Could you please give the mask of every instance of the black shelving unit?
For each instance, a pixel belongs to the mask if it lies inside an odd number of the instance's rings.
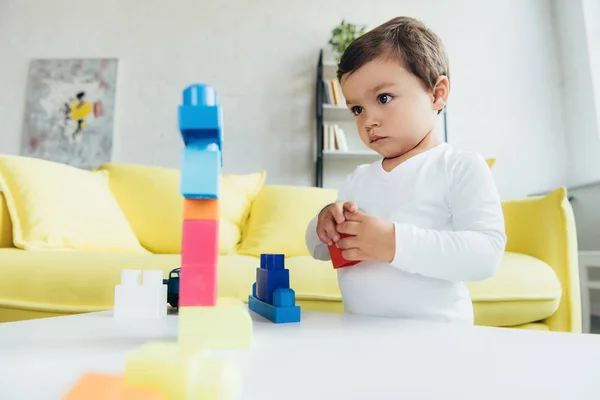
[[[323,50],[320,49],[317,67],[316,88],[316,145],[317,143],[315,186],[319,187],[323,187],[323,149],[324,137],[323,114]]]
[[[323,187],[323,181],[324,159],[323,155],[324,145],[324,110],[323,101],[324,97],[323,72],[324,67],[323,63],[323,49],[320,48],[317,66],[316,83],[316,148],[317,146],[316,155],[315,182],[315,187]],[[445,106],[443,112],[444,141],[448,142],[447,108],[447,107]]]

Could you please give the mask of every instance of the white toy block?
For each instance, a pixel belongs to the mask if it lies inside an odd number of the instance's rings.
[[[137,286],[140,284],[141,272],[140,270],[132,270],[126,269],[121,271],[121,285],[133,286]]]
[[[123,270],[121,274],[121,283],[115,287],[113,314],[115,318],[157,318],[167,316],[167,285],[163,284],[162,270],[149,270],[145,271],[137,270]],[[144,277],[141,283],[140,277]]]

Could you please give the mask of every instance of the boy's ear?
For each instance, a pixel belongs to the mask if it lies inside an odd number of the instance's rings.
[[[434,110],[439,111],[443,109],[447,102],[449,94],[449,79],[443,75],[439,77],[433,90],[433,103],[432,105]]]

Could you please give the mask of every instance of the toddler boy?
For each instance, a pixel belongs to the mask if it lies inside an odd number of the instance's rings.
[[[348,313],[388,317],[424,319],[473,324],[473,309],[471,299],[464,282],[482,280],[494,275],[502,261],[506,243],[504,219],[500,200],[489,166],[479,154],[456,149],[437,138],[436,121],[447,101],[450,87],[448,59],[441,40],[417,19],[397,17],[368,32],[351,43],[340,59],[337,73],[348,108],[354,114],[360,138],[365,145],[383,156],[377,162],[359,166],[350,174],[335,203],[328,205],[310,222],[306,234],[306,244],[313,257],[320,260],[330,260],[328,245],[334,244],[342,249],[345,260],[361,260],[357,264],[336,270],[345,308]],[[341,234],[351,235],[341,239]]]

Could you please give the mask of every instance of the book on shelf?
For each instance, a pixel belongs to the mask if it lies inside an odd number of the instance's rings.
[[[343,129],[337,124],[324,123],[323,126],[323,133],[324,137],[323,148],[324,151],[332,151],[349,152],[348,145]]]
[[[346,101],[343,95],[340,84],[338,79],[329,79],[322,81],[324,94],[323,99],[323,104],[333,105],[342,107],[346,107]]]

